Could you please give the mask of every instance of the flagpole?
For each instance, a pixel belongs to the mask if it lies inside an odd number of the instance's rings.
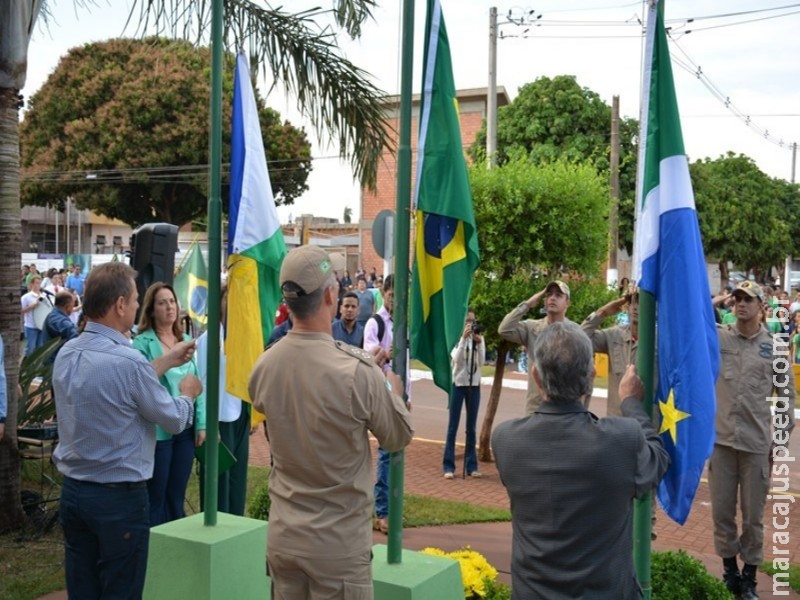
[[[221,225],[221,147],[223,47],[222,29],[223,15],[223,0],[214,0],[212,18],[211,120],[210,131],[210,184],[208,210],[208,239],[209,253],[208,276],[208,302],[207,335],[208,339],[206,397],[206,454],[204,496],[204,525],[214,527],[217,523],[218,491],[218,419],[219,415],[220,297]]]
[[[653,411],[655,360],[656,298],[652,293],[639,289],[637,371],[644,385],[643,405],[648,416],[652,420]],[[651,563],[651,546],[653,495],[652,490],[643,499],[634,499],[634,564],[644,600],[650,600],[652,596]],[[649,18],[646,24],[647,32],[643,65],[642,88],[640,112],[640,139],[637,170],[636,218],[639,219],[639,209],[644,203],[644,161],[646,152],[647,130],[650,98],[652,47],[655,27],[655,23]],[[652,7],[657,0],[648,0],[648,5]]]
[[[637,370],[645,388],[643,403],[648,415],[652,420],[654,391],[653,387],[655,366],[655,298],[651,293],[640,290],[639,295]],[[642,588],[644,600],[649,600],[652,594],[651,565],[652,491],[643,498],[634,502],[634,560],[639,584]]]
[[[400,121],[398,154],[397,199],[395,229],[394,309],[393,313],[394,327],[393,370],[403,379],[405,392],[407,371],[408,289],[411,181],[411,120],[414,28],[414,0],[403,0]],[[387,558],[388,564],[399,564],[402,560],[402,529],[404,470],[404,450],[391,454],[389,476],[389,529]]]

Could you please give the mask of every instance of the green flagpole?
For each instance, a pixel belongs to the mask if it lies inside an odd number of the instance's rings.
[[[408,291],[411,177],[411,117],[413,66],[414,17],[414,0],[403,0],[400,122],[398,155],[397,198],[395,225],[394,306],[393,370],[403,379],[405,392],[407,368]],[[389,564],[399,564],[402,560],[402,528],[404,473],[404,450],[390,456],[389,485],[389,529],[387,559]]]
[[[639,290],[638,346],[637,357],[637,371],[644,385],[645,390],[643,404],[648,415],[652,420],[654,391],[653,387],[655,367],[655,312],[656,306],[655,297],[650,293]],[[634,500],[634,560],[638,581],[643,591],[644,600],[650,600],[652,593],[651,568],[651,539],[652,491],[640,500]]]
[[[214,527],[217,523],[218,491],[218,463],[219,371],[220,285],[221,237],[221,146],[223,47],[222,31],[223,13],[223,0],[214,0],[212,19],[212,58],[210,111],[211,115],[209,152],[210,172],[210,184],[208,210],[208,235],[209,253],[208,276],[208,338],[206,398],[206,452],[204,502],[204,525]]]

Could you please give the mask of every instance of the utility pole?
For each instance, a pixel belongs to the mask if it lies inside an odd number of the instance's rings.
[[[618,229],[619,194],[619,158],[620,150],[619,127],[619,96],[615,95],[612,100],[611,140],[610,157],[610,189],[611,199],[609,219],[610,232],[607,279],[609,285],[613,284],[619,280],[618,261],[619,234]]]
[[[497,50],[497,7],[490,7],[489,42],[489,79],[487,102],[487,142],[486,150],[488,165],[489,169],[496,164],[496,155],[497,135],[496,131],[497,121],[497,62],[496,58]]]

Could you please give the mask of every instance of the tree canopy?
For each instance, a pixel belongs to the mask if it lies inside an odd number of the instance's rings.
[[[608,187],[606,181],[588,163],[576,164],[563,160],[537,165],[521,152],[490,170],[482,162],[470,168],[470,176],[481,255],[481,265],[475,276],[470,302],[479,318],[486,326],[487,345],[494,346],[498,357],[494,383],[481,433],[481,460],[489,460],[489,438],[500,392],[504,366],[502,358],[512,347],[495,333],[502,318],[515,306],[541,289],[553,278],[565,276],[576,289],[572,290],[573,299],[582,298],[579,318],[590,312],[583,304],[597,306],[603,304],[605,286],[590,277],[597,273],[607,250]],[[591,293],[576,293],[577,286],[590,285]]]
[[[521,87],[517,96],[510,104],[498,109],[497,134],[497,164],[503,164],[516,152],[525,152],[536,164],[561,159],[573,161],[586,161],[607,180],[610,168],[611,109],[596,92],[580,86],[574,76],[561,75],[553,78],[542,77]],[[620,245],[630,249],[632,245],[637,150],[638,120],[629,118],[620,119],[620,198],[619,221]],[[485,160],[486,128],[485,122],[468,152],[474,163]]]
[[[764,273],[774,266],[782,270],[786,255],[799,253],[800,247],[800,191],[797,186],[780,179],[769,177],[746,155],[730,153],[715,159],[705,158],[689,165],[706,256],[719,261],[723,285],[727,283],[727,265],[729,261],[746,270]]]
[[[207,175],[210,78],[210,51],[206,48],[196,48],[187,42],[150,38],[144,40],[118,39],[76,47],[64,57],[42,88],[32,98],[20,131],[23,171],[22,202],[62,207],[70,194],[78,205],[135,226],[155,219],[180,225],[206,212],[208,179]],[[310,145],[304,131],[289,124],[259,98],[259,114],[276,204],[290,204],[307,189],[306,180],[311,169]],[[231,102],[233,91],[232,60],[223,74],[223,164],[230,161]],[[223,185],[223,204],[227,207],[228,185]]]

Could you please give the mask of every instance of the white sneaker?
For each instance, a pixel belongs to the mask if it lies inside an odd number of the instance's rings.
[[[445,473],[444,474],[444,479],[452,480],[454,478],[454,474],[451,472],[447,472]]]
[[[469,476],[473,478],[482,478],[482,474],[481,473],[477,471],[474,471],[470,473]]]

